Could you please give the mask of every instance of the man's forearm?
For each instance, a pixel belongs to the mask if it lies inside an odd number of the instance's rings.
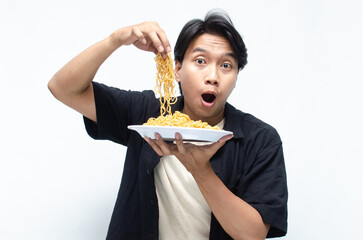
[[[82,52],[70,61],[53,76],[48,85],[50,89],[55,96],[61,100],[63,96],[74,95],[80,94],[88,88],[92,81],[99,68],[106,59],[120,46],[111,35],[105,39],[93,45]]]
[[[215,216],[225,231],[234,239],[265,239],[270,225],[264,223],[259,212],[250,205],[232,193],[223,183],[214,172],[211,167],[210,170],[202,176],[198,175],[193,175],[203,195]]]

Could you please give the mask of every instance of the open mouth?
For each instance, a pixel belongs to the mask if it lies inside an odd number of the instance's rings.
[[[202,94],[202,97],[204,101],[208,103],[212,103],[216,98],[216,96],[214,94],[210,93],[206,93]]]

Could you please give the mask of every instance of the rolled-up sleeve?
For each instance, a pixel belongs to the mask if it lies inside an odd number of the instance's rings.
[[[116,88],[107,86],[101,83],[93,82],[94,93],[96,109],[97,123],[85,117],[84,120],[85,127],[89,136],[95,139],[109,140],[123,145],[127,145],[130,132],[126,126],[135,124],[138,125],[143,123],[151,115],[158,109],[158,102],[153,92],[149,90],[141,92],[123,90]]]

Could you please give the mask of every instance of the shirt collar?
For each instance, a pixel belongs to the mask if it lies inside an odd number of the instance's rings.
[[[242,123],[242,115],[240,111],[239,111],[229,103],[226,103],[224,112],[225,120],[224,130],[227,130],[233,132],[234,138],[244,138],[244,135],[243,135],[241,123]]]
[[[224,130],[230,131],[233,132],[234,138],[244,138],[241,125],[242,120],[242,116],[240,112],[234,107],[230,104],[226,102],[224,113],[225,122],[224,125]],[[171,106],[171,111],[173,112],[178,111],[182,111],[182,109],[184,105],[184,98],[183,96],[179,96],[176,103],[172,105]]]

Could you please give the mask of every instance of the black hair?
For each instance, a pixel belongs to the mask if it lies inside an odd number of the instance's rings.
[[[175,60],[180,62],[182,64],[186,52],[191,42],[197,37],[204,33],[214,34],[225,38],[229,43],[232,49],[236,59],[238,63],[238,67],[239,71],[242,70],[247,63],[247,51],[246,47],[242,38],[238,32],[235,28],[228,14],[222,11],[218,10],[212,10],[206,14],[204,21],[200,19],[193,19],[186,23],[182,29],[178,37],[174,50],[174,54]],[[181,88],[179,83],[180,92],[182,93]]]
[[[204,20],[198,19],[194,19],[187,22],[181,31],[178,38],[174,49],[174,53],[175,59],[181,63],[183,62],[184,56],[188,48],[190,43],[197,37],[204,33],[208,33],[218,35],[224,37],[229,43],[235,55],[235,57],[238,63],[238,69],[242,70],[247,63],[247,51],[246,47],[242,38],[238,32],[235,28],[230,18],[226,13],[219,11],[212,11],[208,12]]]

